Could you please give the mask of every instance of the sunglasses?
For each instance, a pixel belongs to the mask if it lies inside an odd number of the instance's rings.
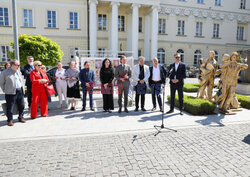
[[[19,67],[20,65],[21,64],[16,64],[14,65]]]
[[[181,57],[174,57],[178,59]]]
[[[35,65],[41,67],[43,65]]]

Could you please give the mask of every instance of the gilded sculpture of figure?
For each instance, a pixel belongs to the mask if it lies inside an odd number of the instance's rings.
[[[239,108],[239,103],[235,94],[235,93],[237,86],[238,75],[240,71],[240,70],[249,68],[247,64],[244,64],[238,63],[239,57],[237,52],[233,52],[230,56],[229,62],[227,57],[222,58],[225,64],[221,66],[221,70],[216,73],[217,75],[220,71],[221,73],[221,92],[220,96],[215,99],[219,106],[220,111],[226,114],[227,114],[231,113],[229,109],[235,109]]]
[[[206,99],[205,97],[206,95],[206,87],[207,89],[207,98],[210,102],[212,100],[213,96],[212,96],[214,84],[215,75],[217,67],[217,63],[214,57],[215,56],[215,52],[214,51],[210,51],[209,53],[209,57],[206,62],[203,62],[200,67],[201,73],[200,84],[200,88],[199,88],[197,96],[199,96],[199,98]]]

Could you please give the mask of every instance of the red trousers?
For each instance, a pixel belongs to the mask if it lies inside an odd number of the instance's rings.
[[[48,110],[47,97],[46,92],[44,87],[40,87],[40,89],[32,92],[32,96],[31,111],[31,118],[35,118],[37,117],[37,113],[39,101],[40,101],[40,112],[41,116],[47,116],[48,114]]]

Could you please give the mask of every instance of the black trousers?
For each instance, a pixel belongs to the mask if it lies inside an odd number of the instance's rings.
[[[156,98],[157,96],[157,100],[160,108],[162,108],[162,101],[160,93],[161,93],[161,83],[152,83],[151,86],[151,91],[152,97],[153,107],[156,108]]]
[[[106,110],[114,110],[114,109],[113,94],[103,94],[103,109]]]
[[[141,108],[144,108],[145,102],[145,98],[146,90],[147,88],[145,82],[144,84],[140,84],[138,83],[135,87],[136,92],[136,96],[135,98],[136,104],[135,102],[137,110],[139,107],[139,99],[141,95]]]
[[[176,84],[171,83],[170,85],[171,95],[171,104],[170,109],[173,110],[174,110],[175,104],[175,93],[177,89],[178,92],[179,102],[180,108],[179,108],[182,112],[183,108],[183,84],[178,83]]]
[[[22,90],[18,91],[17,90],[15,95],[13,95],[5,94],[6,106],[7,117],[7,121],[9,122],[13,120],[13,113],[14,105],[17,104],[19,115],[18,119],[22,119],[23,118],[24,110],[24,94]]]
[[[32,100],[32,84],[31,86],[27,86],[27,95],[28,107],[30,108]]]

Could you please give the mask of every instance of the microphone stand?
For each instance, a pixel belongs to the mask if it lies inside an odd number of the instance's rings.
[[[161,130],[164,129],[170,130],[176,132],[177,132],[177,130],[165,127],[164,124],[164,112],[165,98],[165,85],[166,81],[163,86],[163,105],[162,109],[163,109],[161,116],[162,120],[162,122],[161,126],[157,125],[154,125],[154,127],[157,131],[158,132],[153,135],[156,136],[160,133],[161,133]],[[170,76],[173,70],[171,72],[170,70],[170,75],[168,76]],[[168,81],[168,79],[165,80]]]

